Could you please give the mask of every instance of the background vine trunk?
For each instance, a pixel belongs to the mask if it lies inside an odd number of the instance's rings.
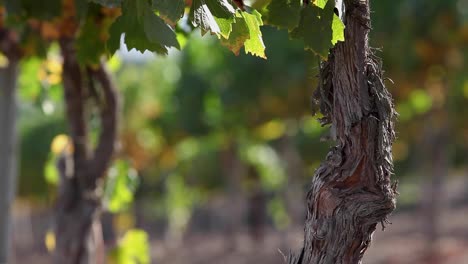
[[[380,62],[368,46],[368,35],[370,28],[370,13],[368,0],[344,0],[345,41],[339,43],[331,50],[328,61],[321,63],[319,86],[315,94],[324,117],[320,121],[324,124],[331,124],[330,137],[336,142],[327,155],[326,159],[316,171],[312,184],[307,196],[307,216],[305,226],[304,247],[299,255],[289,257],[288,263],[319,264],[360,263],[364,253],[370,244],[372,235],[378,223],[384,224],[388,216],[395,208],[396,185],[391,186],[390,178],[393,167],[391,148],[394,137],[393,121],[395,113],[391,96],[384,85]]]
[[[69,126],[69,131],[73,147],[73,153],[63,153],[57,164],[60,172],[61,178],[58,193],[56,213],[56,235],[57,239],[55,255],[55,263],[71,263],[75,264],[96,263],[105,263],[105,257],[100,220],[101,202],[101,193],[99,189],[100,181],[104,176],[109,165],[114,151],[114,144],[116,139],[118,102],[116,88],[103,64],[98,65],[96,70],[88,69],[88,76],[77,60],[72,39],[61,39],[60,44],[64,60],[63,65],[63,79],[67,118]],[[95,99],[98,103],[100,114],[100,133],[96,147],[92,149],[88,140],[89,107],[89,99]]]
[[[2,30],[0,33],[1,51],[8,59],[8,64],[4,67],[0,67],[0,215],[0,263],[9,263],[9,252],[11,252],[11,209],[15,194],[16,185],[17,167],[17,94],[16,90],[17,86],[18,70],[19,57],[15,49],[15,44],[11,42],[9,31]]]

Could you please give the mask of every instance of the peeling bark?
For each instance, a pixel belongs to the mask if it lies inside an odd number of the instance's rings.
[[[304,247],[298,256],[291,255],[287,260],[289,264],[350,263],[359,263],[370,244],[372,235],[378,223],[385,224],[388,215],[395,209],[396,185],[391,185],[390,177],[393,171],[391,146],[395,136],[393,123],[395,112],[391,96],[384,85],[380,61],[373,53],[368,44],[368,35],[370,28],[370,14],[368,0],[345,0],[345,41],[337,44],[331,51],[327,62],[321,64],[319,86],[315,94],[316,99],[324,116],[321,120],[322,125],[331,124],[330,133],[336,144],[329,152],[326,159],[316,171],[307,198],[307,216],[305,226]]]
[[[101,225],[99,220],[101,208],[101,193],[99,189],[99,182],[103,178],[110,163],[114,149],[114,143],[116,139],[118,103],[116,90],[103,64],[98,65],[97,69],[89,71],[90,82],[86,82],[84,72],[77,61],[72,39],[61,39],[60,44],[64,61],[63,66],[63,80],[67,117],[73,148],[73,154],[64,153],[57,163],[61,177],[57,199],[56,218],[56,228],[55,232],[57,239],[55,254],[55,263],[104,263],[105,259],[103,246]],[[94,80],[98,83],[103,96],[103,102],[100,106],[100,113],[101,131],[97,147],[91,151],[88,141],[88,131],[85,104],[89,93],[90,85]]]

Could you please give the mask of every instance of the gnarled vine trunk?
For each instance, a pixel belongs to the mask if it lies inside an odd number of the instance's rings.
[[[336,145],[329,152],[326,159],[316,171],[311,188],[307,196],[307,216],[305,226],[304,247],[299,255],[289,257],[288,262],[304,264],[339,264],[360,263],[364,253],[370,244],[372,234],[380,222],[383,226],[389,214],[395,209],[395,186],[391,185],[390,177],[392,173],[392,154],[391,149],[394,138],[393,120],[395,113],[391,96],[384,86],[380,62],[373,54],[368,44],[368,35],[370,28],[369,0],[344,0],[345,41],[337,44],[331,51],[327,62],[322,63],[319,84],[316,94],[324,118],[320,119],[323,124],[331,124],[331,138],[336,141]]]
[[[8,64],[0,68],[0,216],[0,263],[8,263],[11,250],[11,207],[13,202],[16,187],[17,165],[17,94],[16,90],[18,73],[19,55],[14,37],[9,30],[0,29],[0,50],[8,60]]]
[[[101,227],[99,219],[101,206],[101,193],[99,189],[99,181],[103,178],[112,158],[117,128],[117,113],[118,107],[117,92],[103,64],[98,65],[97,69],[88,69],[87,77],[84,70],[78,63],[75,52],[73,39],[62,38],[60,42],[63,58],[63,80],[67,118],[69,125],[69,131],[73,147],[72,153],[63,153],[58,162],[61,179],[58,192],[56,214],[55,233],[57,238],[54,263],[71,263],[75,264],[96,263],[105,263]],[[87,101],[94,96],[99,102],[101,127],[97,145],[95,149],[90,148],[88,138],[88,130]],[[97,87],[93,86],[96,81]]]

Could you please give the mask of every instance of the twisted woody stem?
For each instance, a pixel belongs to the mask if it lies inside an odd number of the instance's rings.
[[[337,145],[331,148],[325,160],[316,171],[307,198],[307,217],[305,225],[304,245],[300,255],[290,256],[287,261],[292,264],[341,264],[360,263],[364,253],[370,245],[372,233],[375,231],[377,224],[386,222],[387,217],[395,208],[396,185],[392,186],[390,178],[393,168],[391,147],[395,136],[393,121],[396,115],[391,96],[384,85],[380,62],[370,49],[368,43],[368,35],[370,28],[369,0],[346,0],[344,20],[346,25],[344,42],[338,43],[331,51],[327,62],[321,64],[319,87],[314,95],[324,116],[321,120],[322,124],[331,124],[330,132]]]

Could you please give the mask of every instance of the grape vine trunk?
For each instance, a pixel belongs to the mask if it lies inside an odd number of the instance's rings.
[[[321,63],[319,86],[315,94],[315,98],[324,116],[321,120],[322,124],[331,124],[330,136],[337,144],[329,150],[325,160],[316,171],[307,198],[307,214],[303,249],[298,255],[289,257],[288,262],[292,264],[341,264],[360,263],[365,252],[370,244],[372,235],[378,224],[385,225],[388,215],[395,209],[396,184],[392,185],[390,178],[393,170],[391,148],[395,136],[393,121],[396,114],[391,96],[385,87],[382,74],[381,63],[368,45],[368,36],[371,26],[369,0],[345,0],[344,22],[346,26],[344,42],[340,42],[331,50],[328,61]]]

